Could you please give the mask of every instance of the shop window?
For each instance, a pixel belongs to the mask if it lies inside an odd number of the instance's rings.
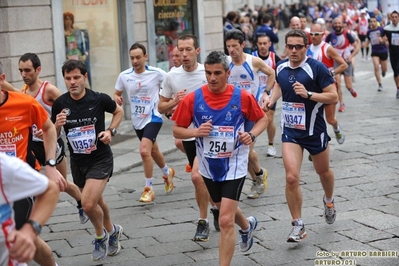
[[[193,25],[193,5],[191,0],[177,0],[173,1],[153,0],[155,24],[156,43],[156,51],[157,67],[161,68],[167,72],[173,65],[172,52],[177,43],[178,37],[183,34],[194,34]]]
[[[79,59],[86,63],[89,76],[86,86],[91,89],[105,93],[112,96],[114,92],[115,81],[120,72],[120,60],[118,18],[117,5],[116,1],[106,0],[93,0],[87,1],[79,0],[63,0],[64,22],[64,33],[66,53],[65,59]]]

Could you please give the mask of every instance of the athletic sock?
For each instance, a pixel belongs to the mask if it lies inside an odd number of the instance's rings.
[[[149,187],[152,189],[153,187],[153,177],[149,178],[145,178],[145,181],[146,185],[144,186]]]
[[[324,199],[326,204],[329,204],[333,203],[334,200],[333,196],[332,198],[328,198],[324,197]]]
[[[166,165],[161,169],[164,176],[169,176],[169,167]]]
[[[77,202],[77,208],[80,209],[82,208],[81,201],[80,200],[75,202]]]
[[[115,233],[115,226],[113,223],[113,228],[109,233],[108,231],[109,235],[113,235],[111,234]]]
[[[201,220],[207,221],[205,222],[208,223],[208,219],[206,218],[199,218],[198,221]]]
[[[302,218],[297,218],[299,219],[295,219],[294,222],[298,222],[297,223],[298,226],[302,226],[303,224]]]
[[[263,170],[261,167],[260,172],[254,174],[257,176],[259,176],[263,175]]]

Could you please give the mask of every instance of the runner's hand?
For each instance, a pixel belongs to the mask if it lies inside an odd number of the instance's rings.
[[[60,190],[61,191],[65,191],[65,190],[67,187],[67,182],[66,180],[56,168],[56,167],[51,166],[47,165],[45,167],[45,172],[47,177],[52,180],[59,186]]]

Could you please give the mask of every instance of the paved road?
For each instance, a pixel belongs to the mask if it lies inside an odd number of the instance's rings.
[[[259,221],[259,227],[255,234],[255,244],[249,252],[241,254],[237,246],[232,265],[331,265],[327,261],[336,259],[343,265],[399,265],[399,184],[399,142],[398,127],[399,101],[396,97],[391,68],[383,80],[384,91],[378,92],[371,61],[363,62],[358,55],[356,65],[355,88],[358,92],[358,98],[353,98],[345,89],[344,96],[347,107],[345,113],[337,113],[337,118],[346,135],[346,142],[341,146],[335,141],[331,126],[328,131],[332,137],[331,146],[331,165],[336,177],[335,201],[338,214],[336,222],[332,225],[326,224],[323,218],[322,191],[320,183],[306,152],[301,172],[303,200],[303,217],[309,237],[299,244],[286,243],[286,238],[291,227],[291,220],[285,198],[284,170],[281,158],[266,157],[267,136],[263,132],[255,147],[259,154],[261,165],[269,170],[269,187],[266,193],[256,200],[247,199],[245,195],[249,192],[250,182],[245,183],[240,205],[246,215],[255,215]],[[144,184],[144,180],[138,148],[138,143],[127,120],[123,125],[117,143],[113,145],[116,173],[111,179],[104,193],[114,222],[121,224],[125,228],[121,243],[123,248],[117,257],[109,257],[99,263],[91,262],[90,255],[92,248],[93,230],[91,224],[79,225],[74,201],[65,194],[61,195],[57,208],[43,231],[42,236],[53,249],[55,258],[60,266],[79,265],[218,265],[218,233],[212,229],[209,242],[200,243],[191,241],[196,227],[195,220],[199,217],[190,176],[183,170],[186,163],[185,156],[174,148],[170,122],[166,121],[158,140],[167,162],[176,169],[175,189],[171,195],[164,195],[160,169],[156,168],[154,172],[157,177],[155,183],[156,198],[154,203],[146,205],[138,202]],[[278,155],[282,154],[279,128],[276,140]],[[277,121],[281,112],[279,108],[276,113]]]

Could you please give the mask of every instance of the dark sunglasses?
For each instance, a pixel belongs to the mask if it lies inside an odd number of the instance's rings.
[[[310,32],[310,35],[313,36],[319,36],[325,34],[322,32]]]
[[[287,44],[286,47],[287,48],[290,50],[293,50],[295,48],[296,50],[300,50],[306,46],[306,45],[299,44],[295,45],[293,45]]]

